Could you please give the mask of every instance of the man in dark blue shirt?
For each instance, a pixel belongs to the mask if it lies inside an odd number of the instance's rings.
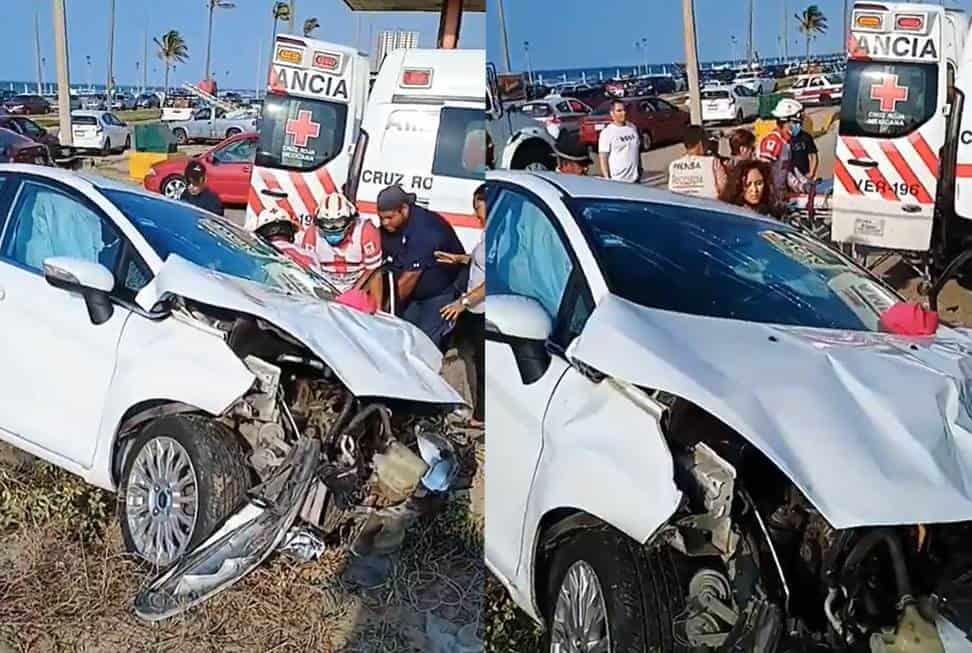
[[[377,198],[377,209],[382,228],[382,245],[386,267],[394,272],[399,316],[415,325],[430,337],[437,346],[441,347],[453,324],[442,317],[441,309],[457,297],[456,279],[462,266],[436,262],[435,251],[463,254],[464,249],[451,225],[440,216],[415,204],[415,195],[407,193],[399,186],[390,186],[381,191]]]

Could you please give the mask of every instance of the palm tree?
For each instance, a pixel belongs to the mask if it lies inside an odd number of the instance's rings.
[[[189,57],[187,45],[179,32],[175,30],[171,30],[158,37],[154,37],[153,40],[157,47],[157,56],[164,62],[165,68],[165,81],[164,85],[166,96],[169,89],[169,76],[170,68],[177,63],[184,63]]]
[[[313,31],[314,31],[320,27],[319,20],[315,17],[304,20],[303,29],[303,35],[306,37],[310,37]]]
[[[277,21],[288,21],[290,18],[290,13],[291,9],[289,3],[284,1],[279,1],[274,4],[273,11],[273,29],[271,43],[271,48],[273,48],[277,29]],[[273,58],[273,56],[271,52],[271,62]]]
[[[804,34],[806,41],[806,56],[809,60],[810,52],[811,40],[821,34],[826,33],[828,26],[826,17],[817,5],[810,5],[800,14],[796,14],[795,17],[799,25],[799,31]]]

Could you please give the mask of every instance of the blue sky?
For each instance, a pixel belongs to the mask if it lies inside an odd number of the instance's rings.
[[[153,55],[151,38],[171,29],[179,30],[188,43],[190,60],[170,74],[170,84],[203,79],[207,15],[206,0],[116,0],[115,77],[118,84],[134,84],[136,80],[136,62],[142,59],[143,34],[147,23],[149,38],[149,83],[161,85],[163,66]],[[258,79],[258,54],[262,42],[265,61],[272,28],[271,9],[274,0],[235,0],[237,7],[231,10],[218,10],[214,18],[212,66],[221,87],[254,88]],[[0,36],[4,56],[0,57],[0,80],[35,81],[33,14],[38,9],[42,54],[47,60],[43,76],[46,83],[55,79],[51,0],[4,0]],[[96,84],[106,82],[109,0],[65,0],[67,6],[69,47],[72,85],[87,84],[92,75]],[[357,18],[342,0],[297,0],[297,31],[305,18],[316,16],[322,26],[315,34],[316,38],[354,45],[358,35]],[[420,46],[434,47],[438,24],[438,14],[384,12],[362,15],[359,48],[368,52],[374,50],[367,37],[372,29],[376,39],[379,30],[399,28],[420,30]],[[485,14],[465,15],[460,42],[461,47],[482,48],[485,43]],[[91,59],[90,72],[86,60],[89,55]]]
[[[638,63],[642,54],[633,46],[636,40],[648,38],[649,63],[667,63],[684,60],[681,0],[504,0],[511,59],[514,70],[525,70],[523,41],[530,41],[530,58],[533,69],[591,67]],[[794,15],[810,4],[817,4],[830,19],[829,33],[813,42],[814,51],[833,52],[842,50],[841,0],[755,0],[755,49],[763,56],[777,56],[782,51],[777,38],[783,34],[783,20],[785,4],[790,55],[805,52],[805,41],[797,31]],[[695,7],[700,57],[703,61],[729,59],[732,48],[731,35],[737,36],[736,57],[745,56],[749,0],[695,0]],[[499,70],[504,70],[496,0],[487,0],[487,41],[488,59],[496,63]],[[948,5],[968,8],[971,3],[949,0]]]

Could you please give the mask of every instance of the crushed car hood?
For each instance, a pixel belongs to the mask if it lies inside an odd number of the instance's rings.
[[[942,328],[935,337],[909,338],[879,333],[777,326],[680,314],[645,308],[611,295],[597,306],[580,336],[569,349],[569,356],[603,373],[643,387],[660,390],[688,399],[722,420],[757,447],[791,479],[835,528],[972,520],[972,341],[965,331]]]
[[[202,268],[176,255],[170,255],[154,279],[139,295],[138,302],[146,310],[169,293],[205,304],[246,314],[262,319],[300,342],[320,358],[356,396],[373,396],[439,404],[464,405],[462,398],[440,375],[442,355],[428,337],[413,325],[389,315],[369,315],[337,303],[303,295],[288,294],[271,287]]]

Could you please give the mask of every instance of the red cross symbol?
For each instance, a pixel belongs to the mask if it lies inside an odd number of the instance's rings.
[[[881,84],[872,85],[870,93],[870,99],[880,101],[880,110],[883,112],[890,112],[895,111],[898,102],[907,101],[909,94],[909,88],[898,85],[898,75],[885,75]]]
[[[299,110],[297,119],[288,119],[285,128],[285,134],[293,136],[294,139],[293,144],[298,147],[306,147],[309,137],[317,138],[320,133],[320,123],[313,122],[311,119],[312,113],[306,110]]]

